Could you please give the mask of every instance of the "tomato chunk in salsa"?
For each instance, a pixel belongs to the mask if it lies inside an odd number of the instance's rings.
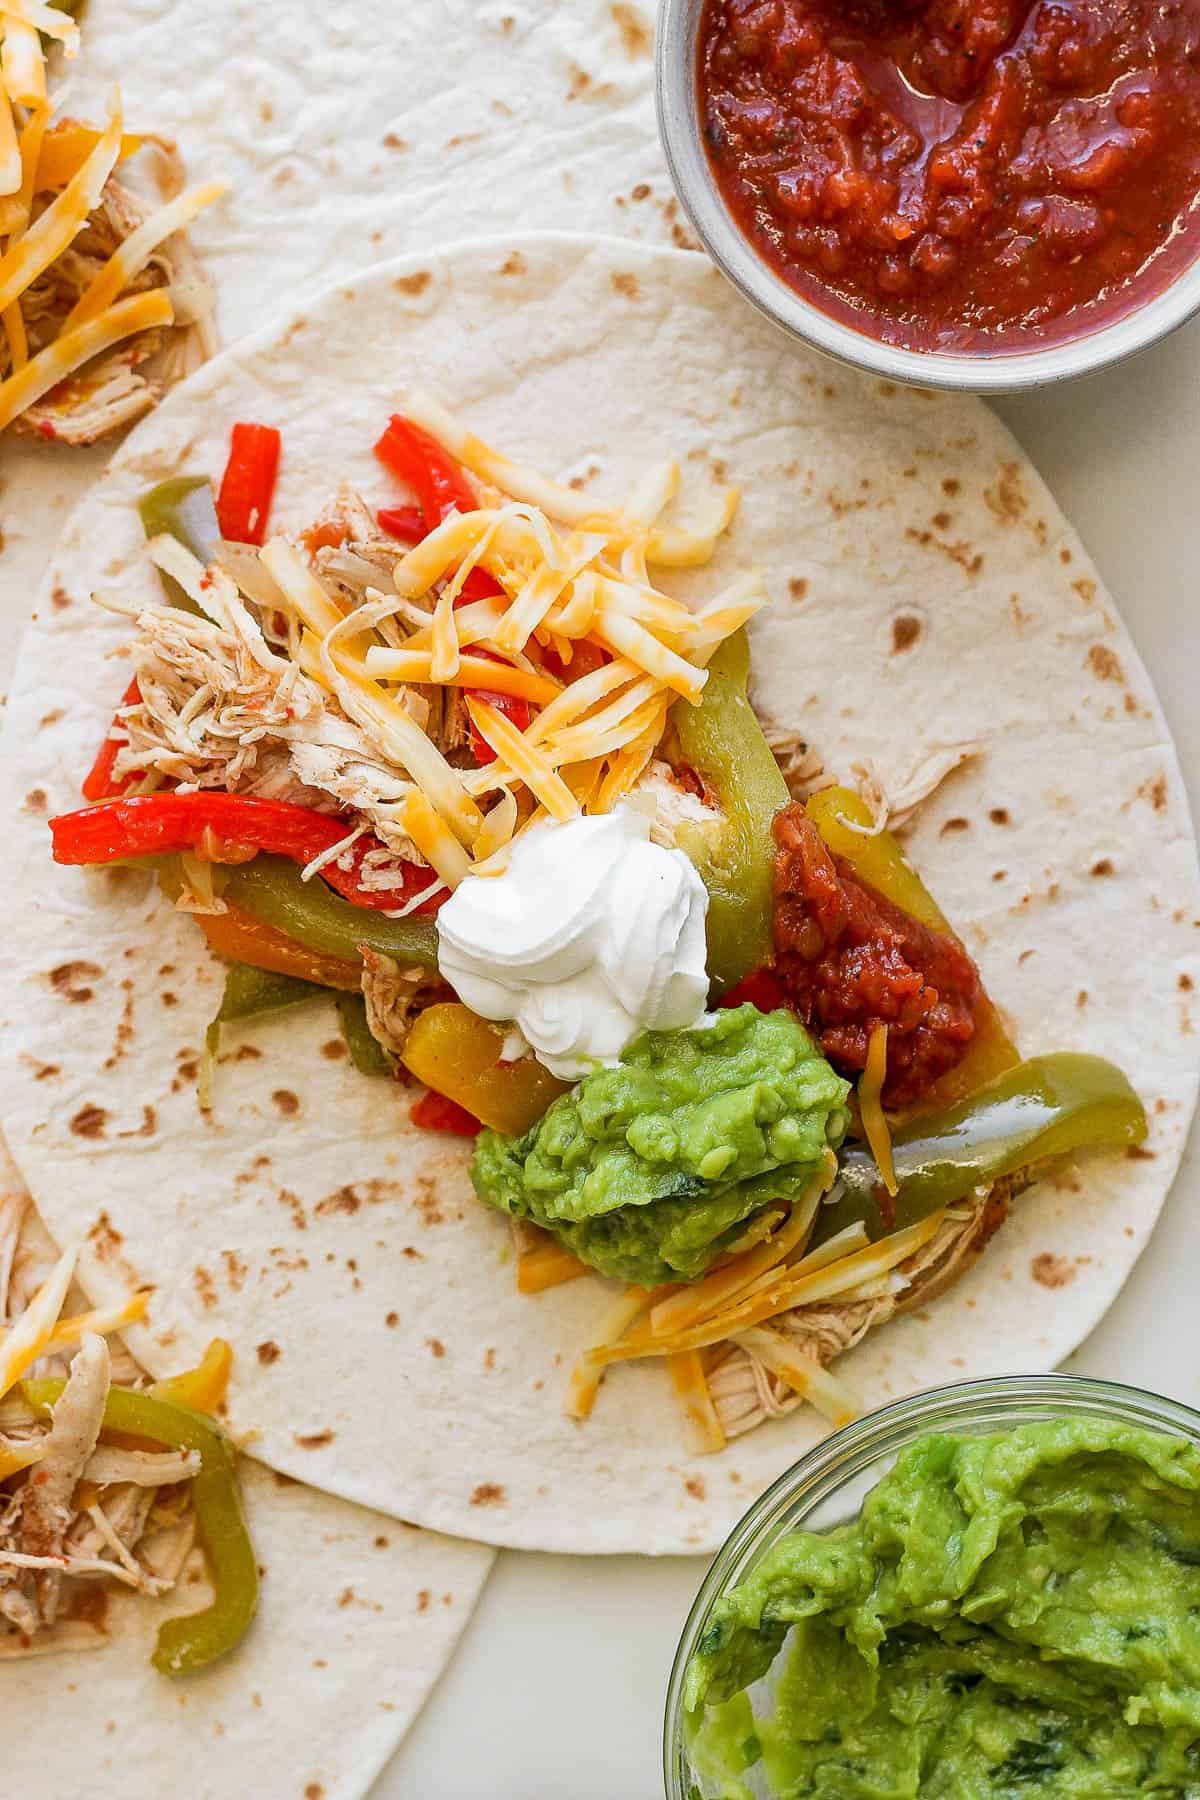
[[[864,1069],[872,1031],[881,1023],[888,1025],[887,1072],[882,1098],[888,1107],[902,1107],[918,1100],[963,1057],[974,1035],[982,990],[978,970],[961,944],[950,935],[931,930],[861,882],[828,847],[802,807],[792,803],[775,816],[773,830],[778,850],[774,867],[776,956],[772,972],[793,1007],[839,1072],[850,1074]]]
[[[1200,0],[707,0],[700,40],[701,111],[711,163],[733,217],[779,273],[822,309],[886,341],[912,349],[1011,350],[1094,331],[1164,287],[1200,250]]]

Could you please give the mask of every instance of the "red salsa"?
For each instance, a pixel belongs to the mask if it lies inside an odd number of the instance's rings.
[[[884,1105],[894,1108],[913,1104],[965,1055],[974,1035],[982,988],[977,968],[958,940],[925,926],[861,882],[842,859],[832,853],[802,807],[792,803],[775,816],[773,830],[778,849],[774,870],[776,957],[771,973],[826,1055],[841,1072],[853,1074],[864,1069],[872,1031],[883,1022],[888,1028]]]
[[[738,223],[777,271],[808,299],[845,322],[902,347],[951,351],[1012,350],[1084,335],[1161,290],[1200,250],[1200,0],[707,0],[700,40],[701,108],[709,154],[724,197]]]

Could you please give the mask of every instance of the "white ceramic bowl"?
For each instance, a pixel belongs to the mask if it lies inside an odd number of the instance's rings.
[[[699,28],[705,0],[661,0],[656,45],[656,93],[660,134],[674,186],[694,228],[714,262],[748,300],[791,335],[841,361],[895,381],[926,387],[993,393],[1032,389],[1111,366],[1166,336],[1200,310],[1200,258],[1181,271],[1169,286],[1111,323],[1077,339],[1016,353],[976,354],[909,350],[888,345],[839,321],[804,298],[762,259],[725,206],[702,140],[697,73]]]

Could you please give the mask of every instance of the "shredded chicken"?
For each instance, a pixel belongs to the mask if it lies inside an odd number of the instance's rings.
[[[973,740],[936,746],[921,755],[906,774],[887,780],[870,761],[851,765],[862,795],[872,813],[871,835],[877,835],[886,829],[901,833],[911,824],[918,809],[955,770],[984,753],[982,742]]]
[[[71,445],[88,445],[125,428],[154,408],[167,387],[198,367],[217,347],[213,322],[214,294],[184,233],[165,239],[142,271],[121,290],[124,296],[170,287],[176,322],[168,331],[147,331],[123,342],[27,408],[15,423],[15,429]],[[149,217],[153,207],[122,181],[110,176],[99,203],[72,244],[22,295],[20,303],[31,356],[51,344],[91,281],[121,244]],[[7,350],[0,334],[0,378],[9,372]],[[54,197],[46,194],[35,204],[34,219]]]
[[[764,723],[764,734],[783,775],[792,799],[798,802],[804,802],[814,793],[833,784],[833,777],[826,773],[821,757],[797,732]]]
[[[52,1625],[57,1614],[62,1578],[50,1560],[62,1557],[65,1536],[72,1520],[74,1491],[98,1439],[111,1372],[107,1343],[100,1336],[86,1334],[73,1363],[45,1442],[43,1457],[21,1489],[20,1516],[13,1550],[0,1550],[0,1561],[11,1561],[14,1554],[39,1560],[23,1566],[44,1570],[36,1581],[21,1582],[22,1601],[34,1609],[38,1620]],[[8,1594],[0,1589],[0,1609],[17,1624],[6,1602]],[[18,1610],[27,1618],[26,1604]]]
[[[364,961],[362,987],[369,1029],[376,1040],[390,1055],[402,1055],[415,1015],[433,1000],[445,992],[444,985],[421,966],[404,968],[392,958],[363,945],[360,950]]]
[[[939,1233],[898,1270],[903,1279],[896,1291],[868,1299],[848,1299],[797,1308],[772,1320],[772,1327],[787,1337],[795,1348],[824,1368],[856,1346],[868,1333],[900,1312],[931,1300],[961,1274],[969,1261],[979,1254],[1003,1220],[1018,1185],[1016,1178],[977,1193],[970,1203],[949,1213]],[[802,1395],[741,1346],[733,1346],[708,1374],[709,1390],[726,1438],[740,1435],[805,1403]]]
[[[94,1587],[110,1583],[153,1596],[172,1589],[193,1552],[195,1527],[190,1485],[201,1467],[196,1451],[136,1450],[98,1441],[110,1382],[143,1387],[146,1377],[122,1345],[88,1333],[77,1347],[41,1357],[36,1373],[67,1378],[49,1425],[34,1415],[16,1388],[0,1399],[0,1455],[12,1473],[0,1478],[0,1658],[94,1647],[105,1640]],[[0,1179],[10,1175],[9,1191],[0,1195],[0,1263],[10,1265],[7,1318],[17,1319],[57,1259],[56,1250],[0,1145]],[[75,1315],[88,1309],[84,1295],[72,1289],[64,1308]],[[10,1242],[12,1219],[20,1217],[22,1229],[15,1250]]]

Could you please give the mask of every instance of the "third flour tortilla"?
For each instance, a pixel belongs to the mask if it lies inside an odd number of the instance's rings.
[[[1025,1054],[1065,1047],[1105,1054],[1125,1066],[1152,1115],[1147,1149],[1041,1185],[1024,1197],[972,1275],[927,1310],[889,1325],[838,1366],[868,1405],[955,1377],[1052,1367],[1079,1342],[1116,1295],[1154,1223],[1180,1154],[1197,1089],[1191,984],[1200,977],[1196,851],[1176,758],[1147,677],[1081,546],[1005,432],[980,404],[873,383],[797,352],[743,307],[701,258],[607,241],[545,236],[475,243],[386,266],[331,292],[281,329],[226,353],[133,435],[70,523],[20,658],[4,743],[10,908],[0,952],[3,1125],[55,1236],[89,1233],[80,1275],[98,1300],[145,1280],[156,1287],[149,1325],[128,1339],[156,1375],[191,1359],[218,1328],[237,1351],[228,1422],[277,1468],[414,1522],[501,1543],[577,1552],[710,1549],[757,1491],[824,1430],[803,1410],[706,1458],[689,1458],[664,1370],[637,1364],[612,1373],[586,1426],[560,1412],[569,1361],[592,1337],[607,1296],[589,1279],[530,1300],[515,1293],[506,1226],[474,1202],[460,1145],[410,1128],[404,1095],[336,1060],[333,1010],[315,1006],[231,1039],[209,1120],[196,1107],[194,1065],[222,980],[196,929],[137,875],[88,875],[51,864],[46,818],[72,806],[126,679],[107,655],[126,628],[88,603],[90,590],[157,598],[132,501],[151,483],[175,472],[220,472],[235,419],[276,423],[286,446],[274,520],[296,530],[349,478],[377,505],[394,493],[369,448],[409,384],[429,390],[507,452],[618,501],[647,466],[674,452],[684,461],[684,511],[724,478],[743,488],[742,511],[716,562],[691,580],[710,595],[734,572],[761,566],[776,602],[755,636],[756,702],[767,720],[801,729],[838,775],[867,760],[895,787],[937,747],[978,738],[985,751],[924,806],[910,841],[913,860],[969,943]]]

